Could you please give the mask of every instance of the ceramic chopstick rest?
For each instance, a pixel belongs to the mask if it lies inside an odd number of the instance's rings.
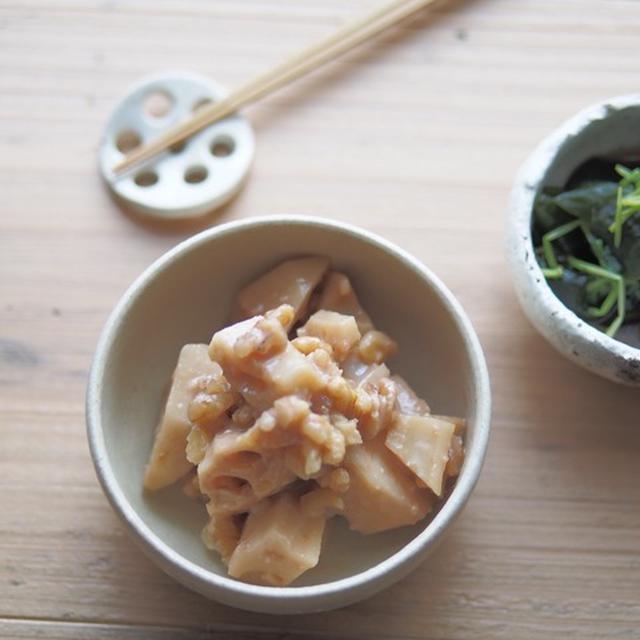
[[[107,123],[99,149],[99,164],[102,175],[111,192],[128,208],[138,213],[164,219],[190,218],[203,215],[223,205],[238,192],[247,177],[253,158],[255,145],[253,132],[249,123],[243,116],[235,114],[207,127],[184,142],[148,162],[142,164],[119,176],[113,173],[113,166],[133,149],[187,118],[199,107],[224,97],[227,91],[211,80],[189,73],[168,73],[145,79],[131,90],[118,105]]]

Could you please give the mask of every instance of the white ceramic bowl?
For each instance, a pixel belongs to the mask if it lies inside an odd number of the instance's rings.
[[[589,370],[613,381],[630,385],[640,385],[640,332],[636,327],[627,329],[625,341],[611,338],[582,320],[559,300],[548,285],[537,263],[532,242],[531,224],[534,201],[539,191],[546,186],[562,187],[574,171],[588,160],[597,157],[619,157],[632,153],[640,156],[640,93],[609,99],[583,110],[566,122],[542,142],[528,158],[518,174],[511,196],[507,222],[507,254],[518,297],[526,314],[537,329],[561,354]]]
[[[149,267],[130,287],[112,313],[100,338],[88,384],[86,412],[90,447],[97,474],[108,499],[139,545],[160,567],[188,587],[228,605],[269,613],[298,613],[337,608],[366,597],[404,576],[424,558],[462,509],[478,478],[488,442],[490,409],[490,388],[484,357],[475,332],[459,304],[439,280],[418,261],[385,240],[351,226],[309,217],[273,217],[252,219],[211,228],[178,245]],[[216,555],[207,551],[199,538],[206,519],[202,505],[184,499],[178,488],[147,496],[142,490],[143,469],[149,453],[164,389],[183,343],[209,340],[214,330],[224,324],[234,293],[243,284],[285,258],[297,254],[325,254],[352,278],[355,288],[377,324],[400,342],[399,354],[392,366],[412,383],[437,412],[464,416],[467,420],[466,459],[455,488],[433,520],[390,532],[366,537],[352,532],[334,518],[319,565],[301,578],[297,586],[283,588],[254,586],[230,579]]]

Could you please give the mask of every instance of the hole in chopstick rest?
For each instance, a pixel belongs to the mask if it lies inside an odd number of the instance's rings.
[[[182,141],[174,144],[169,147],[169,152],[173,154],[178,154],[182,152],[186,147],[187,143],[185,139]]]
[[[190,167],[185,171],[184,178],[185,182],[192,184],[198,184],[203,182],[207,178],[208,174],[208,170],[204,166],[200,165],[195,165]]]
[[[193,114],[194,113],[200,110],[200,109],[213,103],[213,99],[212,99],[208,97],[198,99],[193,105],[192,110]]]
[[[226,157],[231,155],[235,149],[235,141],[229,135],[219,135],[211,143],[209,148],[212,155],[216,157]]]
[[[117,149],[122,153],[125,154],[131,151],[140,145],[142,141],[137,132],[127,129],[120,132],[116,138],[115,144]]]
[[[148,170],[144,170],[137,174],[134,179],[135,184],[141,187],[150,187],[158,182],[158,176],[156,172]]]
[[[153,119],[158,119],[163,118],[168,115],[173,107],[174,101],[173,97],[167,91],[161,90],[153,90],[144,97],[143,104],[143,111],[146,116]]]

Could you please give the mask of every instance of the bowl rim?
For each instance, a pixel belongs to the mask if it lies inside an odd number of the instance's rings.
[[[587,106],[568,118],[541,141],[527,157],[518,172],[511,191],[507,221],[507,252],[512,273],[516,274],[525,281],[518,286],[542,291],[539,301],[562,333],[572,335],[598,349],[601,353],[607,352],[628,362],[640,362],[640,349],[608,336],[582,319],[565,305],[554,293],[546,280],[536,259],[531,227],[534,200],[539,190],[544,184],[548,170],[564,147],[572,140],[583,135],[593,123],[607,119],[614,113],[630,108],[640,108],[640,93],[632,93],[608,98]],[[514,247],[520,247],[520,251],[515,252]],[[522,249],[526,250],[523,258]]]
[[[489,374],[480,342],[472,325],[460,304],[444,284],[426,267],[409,253],[380,236],[350,224],[314,216],[300,215],[272,215],[246,218],[209,228],[183,241],[158,258],[128,287],[107,319],[99,338],[89,376],[86,395],[86,418],[88,442],[97,477],[112,507],[133,535],[135,540],[173,577],[198,590],[198,584],[207,586],[209,595],[233,593],[238,601],[235,606],[249,606],[250,600],[280,601],[284,598],[294,601],[327,598],[382,581],[385,575],[398,571],[404,566],[418,561],[422,551],[433,544],[464,507],[479,477],[486,454],[490,429],[491,399]],[[273,587],[248,584],[208,570],[189,560],[159,538],[137,513],[124,494],[111,467],[107,453],[101,419],[102,407],[102,380],[111,347],[118,333],[121,319],[143,293],[147,285],[186,253],[206,243],[257,226],[282,224],[321,228],[351,236],[389,253],[417,275],[431,287],[449,313],[463,341],[470,368],[470,405],[475,418],[473,448],[451,493],[436,515],[424,530],[388,558],[358,573],[320,584],[295,587]]]

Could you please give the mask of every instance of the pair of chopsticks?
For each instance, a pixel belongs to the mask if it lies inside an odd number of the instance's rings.
[[[114,173],[119,174],[140,163],[150,159],[208,126],[235,112],[241,108],[277,90],[364,42],[437,1],[438,0],[392,0],[391,2],[367,15],[346,25],[327,38],[291,57],[271,70],[259,75],[236,90],[222,100],[203,107],[196,111],[190,119],[176,125],[146,144],[134,150],[114,166]]]

